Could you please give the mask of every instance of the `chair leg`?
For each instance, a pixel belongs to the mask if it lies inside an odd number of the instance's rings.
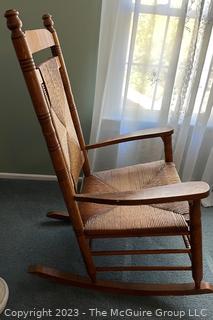
[[[195,287],[198,289],[200,288],[202,279],[203,277],[203,272],[202,251],[202,234],[201,215],[200,200],[196,200],[191,204],[190,209],[190,232],[191,236],[190,238],[191,242],[192,260],[192,275],[195,283]]]
[[[84,235],[77,235],[77,238],[80,249],[86,266],[88,274],[93,282],[97,281],[96,280],[96,268],[94,264],[93,259],[90,248],[89,244],[88,239],[86,239]]]
[[[90,239],[88,240],[89,242],[89,246],[92,251],[93,239]]]

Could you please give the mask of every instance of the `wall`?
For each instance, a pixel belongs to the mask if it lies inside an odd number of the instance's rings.
[[[30,29],[42,27],[41,15],[45,13],[52,13],[63,51],[65,60],[70,77],[74,94],[86,141],[88,142],[89,138],[91,123],[95,84],[100,16],[101,8],[101,0],[47,0],[41,1],[13,0],[1,0],[0,5],[0,10],[1,14],[0,21],[0,88],[0,111],[0,172],[30,173],[37,174],[51,174],[53,172],[46,146],[42,137],[38,123],[33,111],[32,106],[15,54],[10,37],[10,33],[6,26],[6,19],[2,16],[7,9],[16,8],[20,13],[20,17],[23,22],[23,29]]]

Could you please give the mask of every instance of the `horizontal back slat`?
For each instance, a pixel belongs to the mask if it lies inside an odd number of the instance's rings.
[[[52,35],[48,30],[44,29],[37,29],[35,30],[29,30],[25,31],[25,34],[27,42],[32,54],[44,49],[48,48],[55,45],[55,43]]]

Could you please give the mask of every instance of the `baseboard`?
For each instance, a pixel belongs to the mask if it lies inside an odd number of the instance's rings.
[[[54,175],[49,175],[31,174],[13,173],[8,173],[0,172],[0,179],[13,179],[28,180],[32,180],[49,181],[57,181],[57,177]]]
[[[57,177],[54,175],[49,175],[31,174],[13,173],[8,173],[0,172],[0,179],[10,179],[25,180],[29,180],[46,181],[57,181]],[[79,177],[79,183],[83,182],[82,181],[82,177]]]

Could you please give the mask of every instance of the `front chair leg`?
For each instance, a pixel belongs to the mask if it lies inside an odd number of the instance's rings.
[[[201,210],[200,206],[201,206],[200,200],[194,200],[190,207],[190,228],[191,240],[192,262],[192,275],[195,283],[195,287],[198,289],[200,288],[202,279],[203,277],[203,272],[202,251],[202,235],[201,214]]]
[[[47,213],[47,217],[50,218],[54,219],[61,220],[71,223],[70,217],[69,216],[67,212],[63,211],[51,211]]]

